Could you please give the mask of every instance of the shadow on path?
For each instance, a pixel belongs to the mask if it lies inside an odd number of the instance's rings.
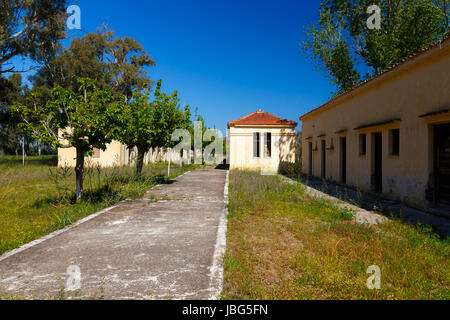
[[[379,195],[362,191],[353,187],[345,186],[333,182],[312,178],[308,178],[304,176],[289,176],[291,179],[302,182],[310,187],[369,211],[373,211],[398,220],[416,225],[419,223],[429,225],[433,228],[433,231],[440,235],[443,240],[450,236],[450,219],[432,214],[412,208],[398,201],[390,200],[383,198]]]

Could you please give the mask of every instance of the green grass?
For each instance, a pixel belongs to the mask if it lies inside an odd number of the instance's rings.
[[[167,164],[162,163],[145,166],[143,170],[143,179],[139,181],[133,180],[134,167],[121,167],[100,169],[93,166],[86,167],[83,200],[78,203],[74,201],[75,180],[73,168],[57,168],[57,156],[28,157],[24,168],[20,157],[8,156],[1,156],[0,161],[0,254],[15,248],[75,222],[80,219],[116,203],[121,200],[139,198],[143,196],[148,189],[157,184],[167,181]],[[193,166],[185,166],[181,168],[176,165],[172,165],[171,178],[175,177],[184,172],[196,168]]]
[[[311,199],[306,193],[303,184],[287,184],[278,176],[261,176],[258,172],[240,171],[230,171],[229,214],[227,237],[227,250],[224,260],[225,273],[223,299],[450,299],[450,240],[443,241],[426,226],[416,227],[392,220],[373,227],[341,223],[352,219],[352,213],[324,200]],[[366,284],[369,276],[366,272],[370,265],[378,265],[381,270],[381,290],[369,290]]]
[[[25,166],[57,166],[58,159],[56,155],[45,155],[41,156],[35,156],[25,157]],[[4,156],[0,156],[0,172],[6,168],[17,167],[22,166],[22,156],[13,156],[8,155]]]

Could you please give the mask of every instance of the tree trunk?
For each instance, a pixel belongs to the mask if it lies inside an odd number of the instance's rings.
[[[168,148],[168,177],[170,177],[170,173],[171,163],[172,153],[170,148]]]
[[[84,155],[84,151],[81,149],[77,148],[76,151],[76,165],[75,169],[76,175],[76,201],[80,200],[83,190],[83,180],[84,164],[84,160],[85,156]]]
[[[25,138],[23,138],[22,143],[22,163],[24,167],[25,165]]]
[[[144,158],[145,152],[144,150],[138,148],[138,152],[136,162],[136,178],[137,180],[141,179],[142,175],[142,171]]]
[[[180,157],[180,166],[182,169],[183,165],[183,154],[181,154]]]

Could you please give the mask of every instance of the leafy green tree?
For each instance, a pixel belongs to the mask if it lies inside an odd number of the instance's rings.
[[[364,79],[389,67],[404,58],[426,47],[449,32],[447,0],[434,1],[430,0],[323,0],[320,7],[318,23],[312,25],[307,28],[306,33],[309,39],[302,43],[302,52],[308,57],[317,62],[317,67],[326,72],[332,84],[336,85],[339,93],[345,92]],[[366,9],[373,4],[378,5],[381,10],[381,29],[368,29],[366,22],[369,17]],[[365,75],[361,78],[361,72],[368,69]]]
[[[56,45],[65,36],[66,0],[2,0],[0,3],[0,74],[17,71],[9,61],[16,56],[26,56],[32,59],[37,58],[39,51],[47,49]]]
[[[125,105],[122,120],[122,125],[116,129],[116,137],[130,149],[137,148],[138,153],[136,163],[136,178],[140,180],[142,173],[144,155],[152,148],[161,147],[171,147],[175,143],[171,141],[172,132],[177,129],[189,127],[190,121],[190,113],[188,105],[182,111],[179,106],[178,91],[173,92],[170,96],[161,91],[162,80],[158,80],[153,97],[153,101],[150,101],[151,94],[148,88],[141,90],[135,90],[133,95],[129,102]]]
[[[13,106],[13,110],[22,120],[22,128],[31,133],[35,139],[60,148],[69,148],[74,147],[76,151],[76,199],[80,199],[83,189],[83,177],[85,154],[92,154],[94,148],[105,150],[107,144],[113,140],[113,134],[120,122],[123,112],[123,103],[116,103],[112,94],[108,89],[99,88],[96,81],[88,78],[78,79],[79,88],[77,92],[57,86],[52,91],[52,99],[43,104],[42,94],[31,92],[26,103],[17,103]]]
[[[109,89],[116,100],[128,101],[131,92],[137,88],[142,87],[145,82],[150,83],[150,80],[145,69],[148,66],[154,66],[155,62],[137,41],[129,37],[114,37],[114,31],[101,26],[98,31],[89,33],[82,37],[73,39],[68,48],[62,49],[57,46],[40,51],[39,60],[42,66],[31,78],[33,85],[32,92],[41,97],[41,103],[43,104],[52,99],[52,91],[54,87],[59,86],[65,89],[77,92],[79,84],[79,79],[86,78],[96,80],[96,87]]]
[[[149,92],[147,88],[142,89],[144,90],[135,90],[131,99],[124,107],[122,121],[121,125],[115,129],[115,134],[116,138],[127,146],[131,150],[137,147],[138,153],[136,163],[136,178],[140,178],[142,173],[143,161],[144,155],[152,146],[151,134],[150,130],[152,122],[152,115],[153,107],[149,100]]]

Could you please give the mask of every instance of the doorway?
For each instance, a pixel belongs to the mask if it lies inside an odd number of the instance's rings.
[[[446,124],[442,125],[436,125],[434,129],[435,149],[435,170],[436,196],[437,202],[448,205],[450,205],[450,124]]]
[[[372,157],[373,165],[372,184],[375,191],[381,193],[382,191],[382,135],[379,131],[378,133],[373,133],[372,137],[373,145],[373,149],[372,147],[373,152]]]
[[[309,176],[312,176],[313,172],[313,162],[312,164],[313,158],[313,153],[312,142],[308,142],[308,146],[309,162]]]
[[[346,137],[341,137],[340,140],[340,163],[341,171],[340,169],[341,178],[341,182],[344,184],[348,183],[347,182],[347,169],[346,171],[347,163],[347,141]]]
[[[321,142],[321,146],[322,164],[322,179],[326,179],[326,142],[327,141],[323,140]]]

